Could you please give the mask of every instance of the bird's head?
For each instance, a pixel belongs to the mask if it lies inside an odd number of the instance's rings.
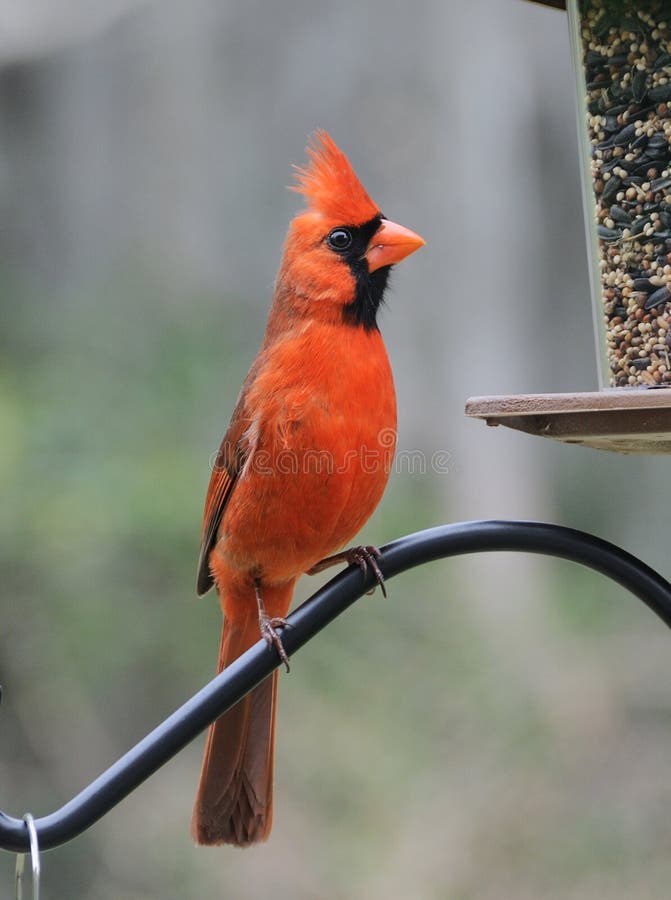
[[[385,218],[364,189],[347,158],[325,131],[316,131],[307,149],[308,166],[296,169],[296,184],[291,188],[305,196],[308,207],[295,216],[290,225],[278,285],[280,292],[296,313],[362,327],[368,330],[377,328],[376,316],[387,284],[390,268],[423,245],[423,239],[408,229]]]

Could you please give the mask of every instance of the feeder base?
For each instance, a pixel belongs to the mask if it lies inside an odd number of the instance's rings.
[[[491,426],[502,425],[529,434],[553,439],[566,443],[579,444],[596,449],[625,453],[671,453],[671,388],[645,389],[626,388],[583,393],[532,394],[474,397],[467,400],[465,410],[467,416],[481,419]]]

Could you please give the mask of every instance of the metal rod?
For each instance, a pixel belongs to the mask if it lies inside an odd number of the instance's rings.
[[[281,664],[276,650],[261,640],[216,677],[64,806],[52,813],[34,820],[40,850],[50,849],[67,842],[87,829],[182,749],[210,724]],[[436,527],[401,538],[383,547],[380,565],[387,579],[413,567],[443,558],[485,551],[524,551],[570,560],[597,571],[628,589],[671,627],[671,586],[663,577],[632,555],[610,543],[588,534],[561,526],[526,521],[474,521]],[[358,567],[349,567],[312,596],[289,617],[290,627],[283,631],[282,640],[288,654],[292,655],[375,584],[371,571],[364,577]],[[14,818],[0,812],[0,849],[24,853],[30,850],[30,838],[23,819]]]

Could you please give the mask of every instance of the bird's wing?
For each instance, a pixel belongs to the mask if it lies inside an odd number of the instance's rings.
[[[240,440],[240,435],[235,436],[231,434],[235,423],[231,423],[231,427],[224,438],[217,454],[206,497],[197,574],[197,592],[200,597],[213,586],[213,579],[209,565],[209,554],[216,541],[220,522],[238,475],[244,464],[247,454]]]
[[[260,359],[257,358],[244,383],[227,431],[223,439],[215,460],[206,497],[200,550],[197,573],[197,592],[200,597],[214,585],[209,563],[209,555],[216,542],[220,523],[238,476],[242,470],[250,454],[249,429],[253,419],[246,407],[246,401],[249,389],[253,383],[260,365]]]
[[[221,520],[237,479],[243,469],[251,451],[249,433],[254,417],[248,408],[248,396],[258,374],[262,370],[266,355],[263,350],[254,361],[244,381],[226,433],[223,439],[214,463],[206,497],[197,574],[197,592],[200,597],[211,588],[214,582],[209,565],[209,555],[216,542],[219,527]]]

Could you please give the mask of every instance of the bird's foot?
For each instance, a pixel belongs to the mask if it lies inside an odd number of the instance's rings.
[[[283,617],[276,616],[272,617],[267,614],[264,607],[261,590],[261,582],[259,578],[254,578],[254,587],[258,610],[258,617],[260,634],[269,646],[274,646],[277,652],[285,666],[288,673],[290,670],[289,659],[282,642],[281,638],[276,629],[279,628],[287,628],[291,627],[290,623]]]
[[[290,668],[288,656],[285,650],[280,636],[276,629],[281,628],[291,627],[287,620],[282,617],[270,617],[264,612],[260,612],[259,617],[259,629],[262,637],[267,642],[269,646],[274,646],[286,668],[286,672],[290,672]]]
[[[358,565],[365,577],[369,566],[372,571],[384,597],[387,597],[384,577],[378,562],[382,557],[380,550],[375,545],[364,545],[350,548],[337,554],[327,557],[315,564],[306,574],[314,575],[334,565],[345,563],[349,565]],[[372,594],[375,588],[366,593]]]

